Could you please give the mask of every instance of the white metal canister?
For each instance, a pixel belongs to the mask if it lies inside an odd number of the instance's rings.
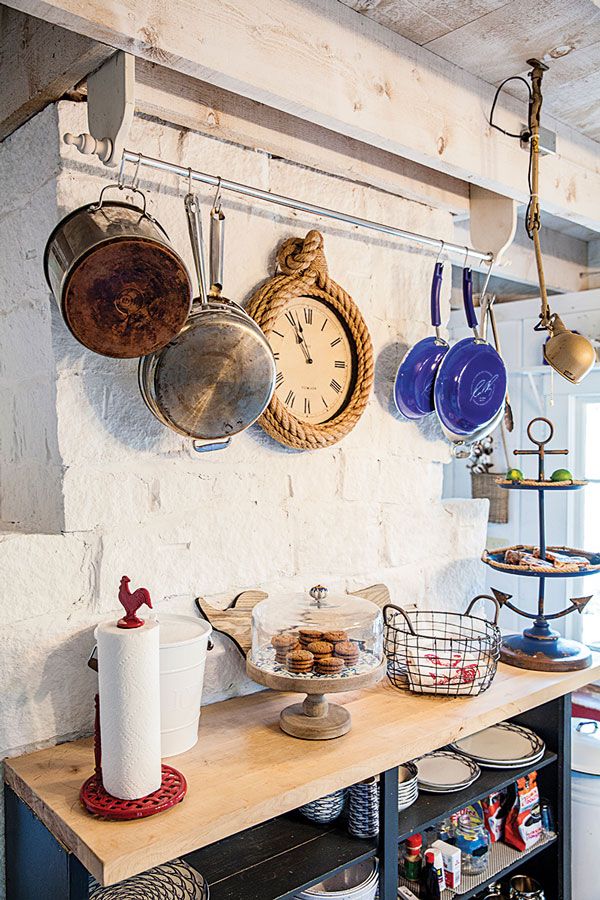
[[[577,718],[572,721],[572,895],[577,900],[598,900],[598,891],[597,868],[594,861],[600,844],[600,722]]]
[[[178,755],[192,748],[198,740],[198,729],[207,649],[212,627],[208,622],[188,616],[159,613],[160,635],[160,693],[161,715],[161,756],[166,757]]]

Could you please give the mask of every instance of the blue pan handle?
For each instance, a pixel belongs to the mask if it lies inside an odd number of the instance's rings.
[[[472,269],[465,267],[463,270],[462,280],[463,300],[464,310],[469,327],[477,332],[478,322],[473,303],[472,290]]]
[[[431,324],[437,329],[441,324],[440,299],[444,262],[436,262],[431,287]]]

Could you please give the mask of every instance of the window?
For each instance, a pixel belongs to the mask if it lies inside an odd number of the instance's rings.
[[[583,490],[577,493],[575,525],[574,532],[577,547],[590,551],[600,551],[600,396],[589,396],[576,399],[575,430],[577,453],[577,468],[574,473],[576,477],[586,479],[589,483]],[[600,599],[596,597],[586,606],[586,611],[579,619],[579,639],[588,644],[598,644],[600,649]],[[590,576],[577,582],[577,587],[582,596],[599,591],[599,576]]]

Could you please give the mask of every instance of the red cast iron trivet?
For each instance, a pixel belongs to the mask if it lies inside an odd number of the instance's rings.
[[[147,796],[133,800],[125,800],[116,798],[107,793],[102,784],[101,772],[97,772],[85,781],[81,789],[80,796],[81,802],[88,812],[102,818],[117,820],[130,820],[147,817],[167,810],[183,800],[187,789],[186,779],[180,772],[170,766],[163,764],[161,768],[162,774],[162,783],[160,788]]]

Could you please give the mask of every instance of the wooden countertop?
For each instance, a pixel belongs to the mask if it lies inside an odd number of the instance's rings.
[[[67,743],[6,761],[5,780],[61,842],[74,853],[101,884],[111,884],[298,807],[337,788],[351,784],[524,711],[571,692],[600,677],[600,655],[595,654],[593,667],[580,672],[559,674],[532,672],[501,665],[490,690],[476,698],[454,699],[415,695],[394,689],[387,681],[369,690],[341,695],[338,699],[352,711],[353,729],[344,737],[329,741],[303,741],[285,735],[277,726],[280,710],[290,703],[290,695],[266,692],[203,707],[197,747],[172,760],[188,780],[188,797],[173,810],[148,819],[122,823],[97,820],[86,814],[77,799],[82,782],[93,770],[92,739]]]

